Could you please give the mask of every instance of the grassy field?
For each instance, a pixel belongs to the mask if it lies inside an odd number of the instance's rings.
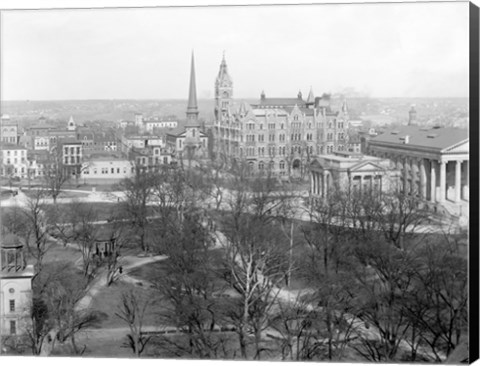
[[[57,198],[84,198],[88,197],[88,193],[79,192],[61,191]],[[27,197],[31,198],[35,198],[37,194],[38,190],[36,189],[31,189],[23,188],[22,191]]]
[[[134,291],[137,297],[143,301],[149,300],[149,305],[146,311],[144,321],[145,325],[158,325],[162,307],[161,304],[161,297],[159,293],[153,289],[149,288],[145,288],[136,284],[124,282],[120,279],[108,287],[103,288],[95,297],[91,305],[91,309],[98,311],[107,315],[101,324],[101,328],[114,328],[127,327],[127,324],[114,314],[119,311],[119,309],[122,303],[122,295]]]

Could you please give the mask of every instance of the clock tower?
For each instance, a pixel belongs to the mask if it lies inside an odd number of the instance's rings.
[[[233,95],[233,83],[231,78],[228,73],[227,66],[224,54],[221,62],[219,72],[216,79],[215,84],[215,118],[217,123],[225,121],[228,116],[229,111],[233,103],[232,99]]]

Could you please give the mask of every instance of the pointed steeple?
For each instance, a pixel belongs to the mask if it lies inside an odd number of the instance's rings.
[[[347,112],[348,114],[348,107],[346,97],[343,102],[342,108],[342,112],[346,114]]]
[[[310,89],[307,99],[306,104],[309,105],[313,105],[315,103],[315,99],[312,87],[310,87]]]
[[[217,78],[217,82],[226,81],[231,82],[231,79],[228,73],[228,71],[225,56],[225,52],[223,52],[223,55],[219,70],[219,72]]]
[[[194,60],[194,54],[192,50],[191,65],[190,81],[189,92],[189,96],[186,114],[187,114],[187,126],[194,126],[192,125],[198,126],[198,113],[199,115],[198,107],[196,91],[195,69]]]

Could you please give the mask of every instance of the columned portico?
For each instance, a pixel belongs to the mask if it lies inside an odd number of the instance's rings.
[[[463,215],[466,211],[459,208],[467,204],[469,194],[469,136],[467,130],[450,127],[437,127],[429,128],[414,126],[402,126],[393,128],[369,140],[368,150],[374,155],[382,157],[386,154],[401,173],[401,191],[413,195],[418,195],[419,199],[431,201],[430,207],[439,202],[448,212]]]

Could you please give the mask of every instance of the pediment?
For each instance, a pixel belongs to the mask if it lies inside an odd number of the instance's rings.
[[[349,170],[353,172],[372,171],[379,171],[384,170],[384,168],[374,163],[370,162],[362,162],[360,163],[355,165]]]
[[[451,146],[443,150],[442,151],[442,152],[451,153],[469,153],[469,140],[467,140]]]
[[[313,160],[310,164],[310,168],[315,169],[323,169],[323,167],[318,160],[314,159],[316,160]]]

